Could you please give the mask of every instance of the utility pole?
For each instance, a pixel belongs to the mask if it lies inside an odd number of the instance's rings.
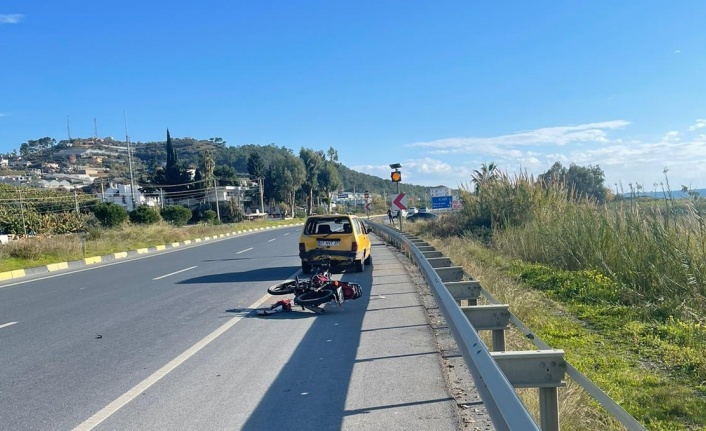
[[[77,216],[80,216],[79,203],[78,204],[77,192],[78,191],[74,190],[75,208]]]
[[[258,177],[259,186],[260,198],[260,210],[264,215],[264,190],[263,177]]]
[[[66,116],[67,122],[67,129],[69,142],[72,143],[72,141],[70,129],[70,124],[69,120],[70,116],[68,115]]]
[[[221,221],[220,214],[219,205],[218,192],[217,185],[217,181],[214,177],[213,182],[214,186],[214,190],[216,205],[217,218],[219,222]]]
[[[19,195],[19,198],[21,213],[24,236],[27,237],[26,223],[25,220],[23,204],[22,199],[22,194],[19,186],[17,186],[17,190]]]
[[[132,210],[136,209],[135,190],[135,186],[133,172],[132,163],[132,159],[130,143],[128,132],[128,127],[126,110],[124,112],[125,129],[126,137],[127,150],[128,156],[129,172],[130,178],[131,188]]]

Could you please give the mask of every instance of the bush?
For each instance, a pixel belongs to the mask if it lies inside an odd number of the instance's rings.
[[[93,209],[93,213],[103,226],[110,228],[119,226],[128,219],[128,214],[125,208],[113,202],[99,203]]]
[[[162,220],[157,209],[150,207],[146,205],[140,205],[134,210],[129,214],[130,221],[134,223],[145,224],[154,224]]]
[[[192,217],[192,213],[190,209],[186,207],[178,205],[171,205],[164,207],[161,211],[161,215],[164,220],[169,222],[178,227],[184,226]]]
[[[209,209],[203,212],[203,221],[204,221],[209,224],[216,224],[218,223],[216,210],[214,211],[210,209]]]

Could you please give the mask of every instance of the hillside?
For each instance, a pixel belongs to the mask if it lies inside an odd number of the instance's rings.
[[[98,169],[107,180],[117,179],[121,180],[129,176],[127,151],[125,143],[108,138],[101,139],[89,138],[76,138],[71,141],[59,141],[47,137],[36,140],[31,140],[21,145],[20,152],[24,160],[31,162],[30,167],[40,169],[48,163],[56,163],[59,170],[69,173],[85,167]],[[265,167],[269,167],[272,162],[289,154],[299,154],[283,146],[279,147],[274,144],[258,145],[227,146],[221,138],[201,139],[172,137],[172,143],[181,165],[194,168],[199,165],[199,158],[207,152],[211,153],[214,161],[217,175],[222,185],[229,185],[240,177],[248,177],[247,162],[251,154],[258,153]],[[134,177],[140,182],[149,182],[156,169],[165,165],[167,157],[166,152],[166,141],[146,142],[131,142],[133,157],[132,165]],[[397,185],[390,180],[355,171],[337,162],[336,167],[342,183],[342,191],[365,191],[386,196],[397,193]],[[399,190],[419,200],[425,200],[427,187],[404,183],[400,183]]]

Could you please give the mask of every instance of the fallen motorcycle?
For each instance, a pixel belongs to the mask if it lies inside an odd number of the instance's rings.
[[[312,269],[316,269],[316,273],[308,279],[300,279],[297,277],[293,280],[289,280],[266,289],[270,295],[281,295],[294,294],[294,304],[298,305],[317,314],[323,314],[324,310],[321,305],[331,302],[335,302],[340,306],[347,300],[353,300],[362,296],[362,290],[359,284],[331,279],[330,267],[330,263],[324,262],[312,266]]]

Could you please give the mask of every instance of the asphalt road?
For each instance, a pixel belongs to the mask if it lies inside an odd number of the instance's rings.
[[[388,429],[409,429],[412,422],[426,429],[456,429],[455,402],[449,397],[439,370],[438,353],[415,292],[402,284],[400,297],[411,303],[392,307],[397,317],[371,310],[372,267],[361,273],[338,273],[333,276],[369,287],[364,297],[318,316],[310,312],[283,313],[265,318],[253,316],[252,309],[266,306],[278,299],[266,294],[266,288],[299,272],[297,245],[300,227],[290,227],[222,239],[105,264],[0,283],[0,430],[181,430],[242,429],[247,430],[300,429],[305,430],[368,429],[373,423]],[[370,386],[387,382],[386,392],[375,390],[382,409],[355,409],[352,404],[369,405]],[[365,368],[378,352],[390,368],[369,365],[366,373],[352,371]],[[398,338],[375,338],[382,330],[403,331]],[[397,384],[407,373],[415,373],[415,384]],[[402,419],[393,415],[411,411],[420,417]],[[380,311],[390,308],[390,303],[378,302]],[[367,329],[371,322],[379,327]]]

